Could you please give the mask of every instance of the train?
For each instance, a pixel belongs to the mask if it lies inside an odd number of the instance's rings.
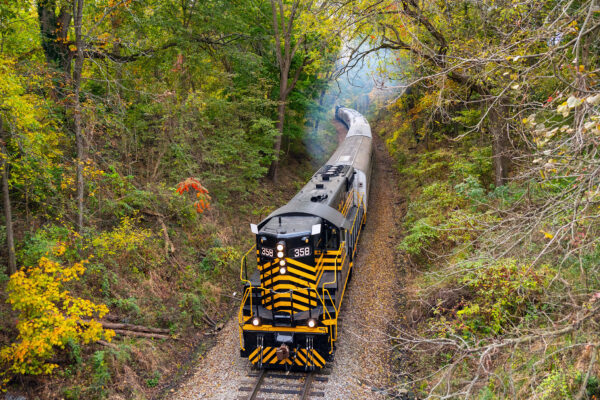
[[[337,105],[334,116],[348,127],[347,134],[327,163],[320,168],[303,188],[286,204],[273,212],[257,224],[251,224],[251,231],[255,236],[255,244],[241,259],[240,278],[243,284],[242,298],[238,315],[241,356],[248,358],[251,364],[260,369],[280,369],[313,371],[322,368],[333,359],[338,338],[338,320],[347,286],[354,268],[359,239],[367,218],[368,200],[373,161],[373,150],[371,128],[366,118],[355,110]]]

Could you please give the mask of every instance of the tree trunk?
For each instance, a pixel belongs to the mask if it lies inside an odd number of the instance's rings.
[[[327,91],[327,87],[326,87],[321,90],[321,92],[319,97],[318,106],[319,104],[319,109],[316,116],[314,126],[314,135],[318,134],[319,127],[321,119],[321,114],[320,116],[321,109],[323,105],[325,95]]]
[[[0,145],[2,164],[2,184],[3,202],[6,225],[7,246],[8,254],[8,274],[11,275],[16,272],[16,260],[14,244],[14,235],[12,221],[12,213],[9,190],[8,155],[4,142],[4,137],[5,137],[2,124],[2,120],[0,118],[0,131],[2,143]]]
[[[48,64],[59,69],[67,78],[70,74],[71,59],[72,57],[68,42],[68,33],[72,15],[70,14],[67,6],[61,6],[58,16],[56,13],[56,0],[38,0],[37,4],[38,10],[38,17],[40,25],[42,47]]]
[[[503,113],[499,106],[490,106],[488,114],[490,135],[492,136],[492,159],[494,170],[494,182],[497,187],[502,186],[507,183],[511,164],[511,160],[509,152],[510,145],[510,141],[508,137],[508,133],[505,128]]]
[[[81,30],[82,26],[83,0],[74,0],[73,5],[74,24],[76,41],[76,53],[75,64],[73,74],[74,104],[74,123],[77,151],[77,176],[76,180],[77,192],[78,218],[77,217],[78,232],[82,233],[83,227],[84,201],[84,187],[83,166],[85,154],[82,125],[80,95],[81,78],[84,60],[83,42]]]
[[[285,117],[287,94],[288,91],[287,84],[288,79],[287,74],[282,74],[281,81],[280,94],[278,108],[278,120],[276,126],[278,133],[274,145],[274,159],[271,164],[268,175],[275,184],[277,182],[278,168],[280,155]]]

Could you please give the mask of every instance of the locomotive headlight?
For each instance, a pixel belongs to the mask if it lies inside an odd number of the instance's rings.
[[[254,317],[252,320],[252,325],[255,326],[259,326],[260,324],[260,318],[258,317]]]
[[[283,267],[286,265],[286,261],[284,260],[280,260],[279,264],[282,268]]]
[[[280,250],[277,254],[278,259],[279,258],[283,258],[284,257],[284,253],[281,251]]]
[[[309,319],[307,323],[308,327],[313,328],[316,326],[317,322],[315,319]]]
[[[280,267],[279,272],[279,273],[283,275],[284,273],[285,275],[287,271],[286,267]]]
[[[284,248],[284,244],[281,242],[277,244],[276,248],[278,252],[282,252]]]

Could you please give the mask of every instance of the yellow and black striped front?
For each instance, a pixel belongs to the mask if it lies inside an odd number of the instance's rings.
[[[323,368],[326,362],[322,355],[315,349],[311,349],[301,348],[291,354],[289,358],[281,360],[278,359],[276,354],[277,348],[268,346],[263,348],[259,347],[254,350],[249,356],[249,359],[252,364],[257,365],[261,364],[264,365],[293,365],[301,367],[312,367]]]
[[[280,259],[276,259],[270,262],[258,266],[262,287],[266,289],[263,294],[262,304],[266,309],[279,312],[294,313],[308,310],[317,306],[318,297],[315,291],[317,281],[316,266],[304,263],[292,258],[284,258],[285,262],[285,273],[280,272]]]

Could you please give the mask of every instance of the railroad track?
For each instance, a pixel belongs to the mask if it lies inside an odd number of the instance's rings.
[[[247,381],[239,389],[240,394],[238,400],[264,400],[297,399],[306,400],[311,399],[324,398],[325,394],[321,386],[328,382],[328,377],[313,372],[303,373],[261,370],[256,372],[249,373]]]

